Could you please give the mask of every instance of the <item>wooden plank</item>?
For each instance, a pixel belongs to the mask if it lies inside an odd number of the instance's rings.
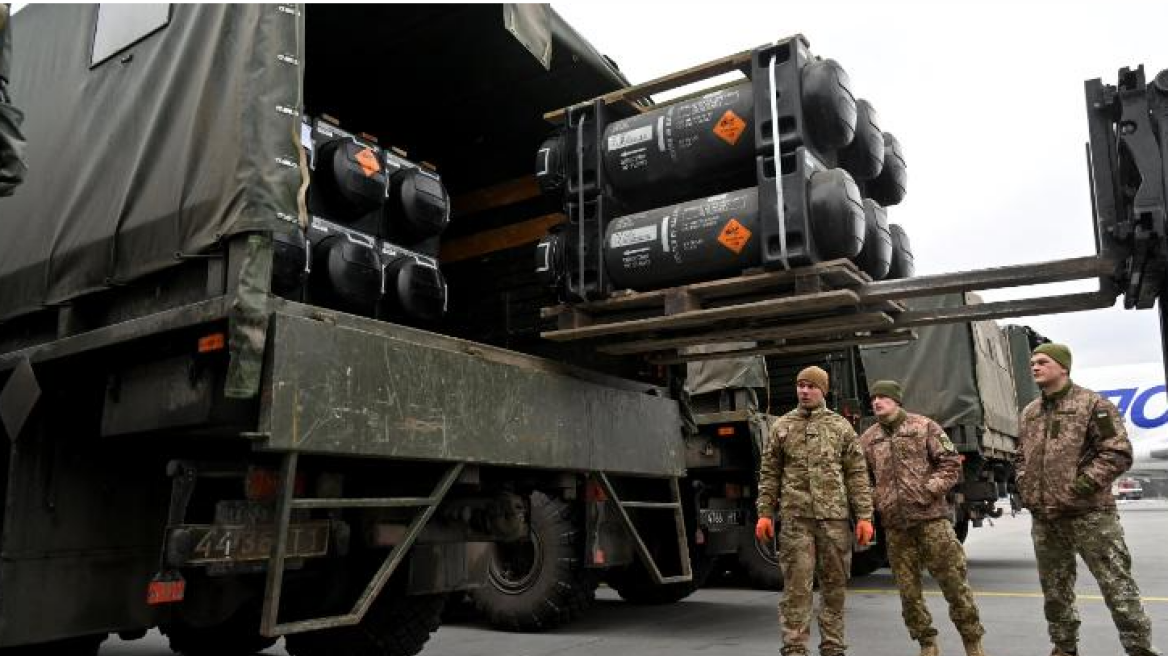
[[[747,50],[739,53],[714,60],[637,85],[626,87],[591,100],[574,105],[567,109],[560,109],[545,114],[543,119],[554,124],[562,121],[568,110],[593,104],[598,99],[605,105],[620,101],[633,101],[647,98],[653,94],[683,86],[739,69],[743,66],[751,62],[752,51]]]
[[[650,357],[649,362],[660,365],[682,364],[687,362],[711,360],[729,357],[739,357],[751,355],[787,355],[813,353],[837,350],[846,346],[888,344],[915,339],[915,334],[910,330],[898,330],[890,332],[813,342],[802,344],[767,345],[736,351],[713,353],[696,353],[685,355],[680,354],[668,356]]]
[[[895,320],[885,313],[848,315],[841,317],[826,317],[793,324],[762,326],[725,330],[699,335],[647,339],[599,345],[596,350],[607,354],[620,355],[658,351],[702,345],[737,342],[815,337],[859,331],[886,328]]]
[[[797,275],[794,282],[795,292],[799,294],[804,294],[824,291],[825,283],[823,277],[812,274]]]
[[[448,264],[537,241],[545,235],[549,229],[567,221],[566,216],[561,213],[552,213],[523,222],[485,231],[445,242],[441,244],[439,259],[442,264]]]
[[[664,305],[664,313],[667,315],[675,315],[700,310],[702,306],[699,299],[696,297],[685,288],[674,288],[669,290],[665,296]]]
[[[564,304],[554,306],[540,308],[540,315],[541,319],[555,318],[568,311],[572,307],[565,304]]]
[[[851,261],[840,259],[789,270],[754,273],[671,288],[641,292],[622,290],[607,299],[578,304],[579,308],[595,314],[604,314],[649,307],[664,307],[665,297],[674,289],[683,288],[689,293],[705,301],[719,299],[741,294],[781,291],[789,291],[799,276],[813,274],[827,277],[829,286],[840,287],[860,286],[869,279]]]
[[[452,211],[455,216],[459,217],[524,201],[540,196],[541,192],[534,175],[527,175],[484,188],[478,189],[452,198]]]
[[[786,297],[725,307],[684,312],[675,315],[596,325],[569,330],[544,331],[541,336],[552,341],[568,341],[609,335],[710,325],[719,321],[743,318],[758,318],[834,309],[842,307],[854,306],[858,298],[855,292],[848,290],[835,290],[808,295]]]
[[[593,321],[591,316],[581,311],[569,308],[557,316],[557,325],[559,329],[574,329],[592,325]]]
[[[833,287],[861,286],[865,281],[862,273],[850,260],[838,259],[793,269],[758,273],[692,284],[687,286],[690,292],[704,299],[714,299],[734,295],[772,290],[783,287],[794,286],[799,277],[810,276],[822,276]]]

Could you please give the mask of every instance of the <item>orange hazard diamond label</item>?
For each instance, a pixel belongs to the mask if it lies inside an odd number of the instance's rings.
[[[370,148],[364,148],[356,155],[356,160],[363,172],[367,177],[371,177],[378,173],[381,169],[380,164],[376,155]]]
[[[743,225],[736,218],[731,218],[723,228],[718,237],[718,241],[736,254],[740,254],[752,235],[751,231]]]
[[[713,128],[713,132],[719,137],[731,145],[735,145],[744,131],[746,126],[746,122],[731,110],[727,110]]]

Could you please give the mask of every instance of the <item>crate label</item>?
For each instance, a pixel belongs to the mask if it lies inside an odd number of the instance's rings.
[[[647,142],[651,142],[653,138],[653,125],[647,125],[642,127],[610,135],[608,138],[608,150],[612,151],[626,148]]]
[[[724,141],[732,146],[736,144],[745,130],[746,122],[731,110],[727,110],[715,125],[713,132]]]
[[[655,241],[657,238],[657,225],[649,225],[641,227],[613,233],[610,238],[610,248],[621,248],[638,244]]]
[[[381,167],[377,156],[370,148],[366,147],[359,152],[356,157],[357,162],[366,177],[372,177],[381,171]]]
[[[751,231],[744,226],[736,218],[731,218],[724,227],[718,237],[718,241],[724,246],[736,254],[740,254],[752,235]]]

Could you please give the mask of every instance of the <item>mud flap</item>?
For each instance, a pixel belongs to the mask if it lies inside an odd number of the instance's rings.
[[[9,438],[13,443],[17,440],[27,420],[41,395],[41,389],[29,359],[24,357],[14,369],[8,380],[0,391],[0,419]]]
[[[238,286],[229,311],[229,338],[230,360],[224,394],[229,398],[240,399],[254,398],[260,389],[264,354],[269,320],[268,294],[272,275],[273,249],[271,238],[266,234],[253,234],[248,236],[244,258],[240,270]]]

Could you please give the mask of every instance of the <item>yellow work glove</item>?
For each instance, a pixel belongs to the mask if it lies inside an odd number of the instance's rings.
[[[774,536],[774,524],[772,519],[768,517],[760,517],[756,524],[755,531],[756,539],[760,541],[766,541],[773,540]]]
[[[856,540],[860,546],[866,546],[870,543],[874,536],[874,528],[870,520],[859,520],[856,524],[855,530]]]

